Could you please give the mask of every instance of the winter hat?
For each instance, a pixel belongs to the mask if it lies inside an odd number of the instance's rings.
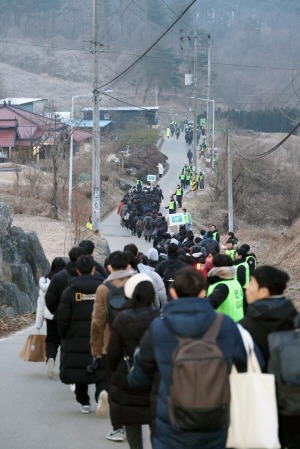
[[[125,285],[124,290],[125,295],[128,299],[132,299],[133,293],[136,287],[140,282],[147,281],[151,282],[153,284],[152,278],[148,275],[143,273],[137,273],[139,274],[135,274],[129,278]]]
[[[177,240],[178,239],[172,238],[170,242],[171,243],[175,243],[173,244],[179,245],[179,241]]]
[[[158,256],[158,251],[154,248],[150,248],[148,252],[148,259],[154,261],[158,261],[159,255]]]

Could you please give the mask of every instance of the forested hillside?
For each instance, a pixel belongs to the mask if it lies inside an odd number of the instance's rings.
[[[112,85],[116,95],[126,101],[153,104],[157,88],[159,103],[188,111],[190,104],[189,91],[184,85],[183,74],[193,70],[193,30],[195,21],[199,37],[199,94],[203,97],[207,92],[207,60],[208,34],[213,42],[212,59],[213,78],[212,95],[218,108],[225,110],[231,108],[248,110],[296,107],[299,101],[297,93],[299,83],[297,70],[300,53],[298,44],[300,31],[299,25],[300,5],[299,0],[250,0],[198,0],[188,12],[149,54],[144,58],[127,74]],[[0,0],[1,25],[0,30],[0,96],[39,96],[51,98],[59,108],[67,106],[73,93],[84,93],[91,90],[91,72],[92,0]],[[100,0],[100,24],[99,41],[103,44],[100,70],[102,81],[108,81],[122,71],[156,40],[189,1],[185,0]]]

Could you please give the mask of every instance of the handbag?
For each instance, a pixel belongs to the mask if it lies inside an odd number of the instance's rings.
[[[36,334],[30,334],[26,340],[24,345],[19,355],[24,361],[35,362],[45,362],[46,358],[45,347],[45,343],[46,335],[38,333]]]
[[[238,325],[239,330],[244,344],[247,355],[247,372],[243,373],[238,373],[234,365],[230,377],[231,402],[230,405],[230,425],[228,431],[228,435],[226,448],[245,449],[280,449],[281,446],[278,438],[278,417],[275,388],[275,375],[262,373],[258,361],[254,352],[254,344],[251,335],[242,326]]]

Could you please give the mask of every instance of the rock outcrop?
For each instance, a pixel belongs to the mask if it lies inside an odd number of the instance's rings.
[[[36,303],[38,295],[38,281],[41,275],[46,274],[50,269],[50,265],[44,253],[43,249],[35,232],[26,233],[20,228],[11,225],[13,221],[8,206],[4,203],[0,203],[0,316],[15,316],[36,310]]]

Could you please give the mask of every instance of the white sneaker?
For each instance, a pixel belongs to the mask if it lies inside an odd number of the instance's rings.
[[[108,408],[108,394],[106,390],[104,390],[100,393],[97,405],[97,416],[103,416],[107,410]]]
[[[112,430],[106,435],[106,439],[109,440],[119,442],[123,442],[125,439],[125,433],[123,428],[121,428],[116,430]]]
[[[86,414],[90,413],[91,408],[90,405],[81,405],[81,410],[80,408],[81,413]]]
[[[47,376],[49,379],[53,379],[54,377],[54,367],[55,363],[53,358],[49,358],[46,365],[46,372]]]
[[[76,385],[75,384],[71,384],[69,385],[71,392],[75,393],[76,387]]]

